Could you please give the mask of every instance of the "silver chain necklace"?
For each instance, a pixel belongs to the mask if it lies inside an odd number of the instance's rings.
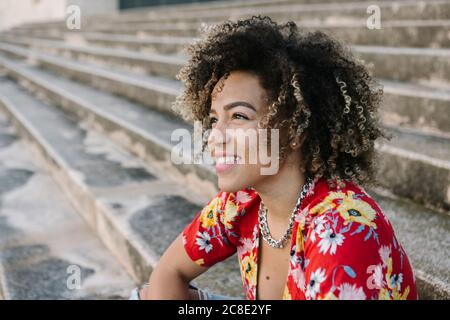
[[[288,227],[284,235],[278,240],[273,239],[270,232],[267,222],[267,209],[261,201],[258,213],[258,219],[261,232],[265,241],[271,246],[275,248],[284,248],[284,243],[291,235],[294,222],[295,215],[301,205],[302,201],[306,195],[312,184],[313,180],[308,177],[299,196],[296,204],[294,209],[291,214]]]

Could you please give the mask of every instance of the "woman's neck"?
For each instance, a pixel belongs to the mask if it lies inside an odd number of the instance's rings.
[[[304,185],[306,179],[304,174],[298,165],[292,165],[286,164],[280,168],[280,171],[275,175],[269,177],[254,188],[258,193],[267,210],[267,214],[271,221],[282,223],[286,223],[288,221],[295,206],[300,192]]]

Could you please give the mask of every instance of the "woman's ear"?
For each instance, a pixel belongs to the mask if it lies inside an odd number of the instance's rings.
[[[291,141],[290,145],[293,150],[296,150],[300,148],[304,142],[306,137],[306,134],[302,134],[301,137],[296,137]]]

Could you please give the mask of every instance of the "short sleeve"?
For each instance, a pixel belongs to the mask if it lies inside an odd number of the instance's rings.
[[[371,300],[376,299],[417,299],[413,273],[407,256],[403,249],[396,239],[392,227],[378,206],[373,203],[373,199],[367,200],[362,199],[363,194],[358,194],[351,191],[347,193],[330,193],[331,197],[317,206],[316,216],[312,220],[305,242],[305,299]]]
[[[239,238],[236,225],[236,217],[238,213],[238,208],[236,204],[229,199],[229,193],[223,192],[219,192],[201,211],[197,213],[193,220],[183,231],[183,242],[186,252],[191,259],[200,266],[209,267],[232,256],[237,250],[237,245]]]

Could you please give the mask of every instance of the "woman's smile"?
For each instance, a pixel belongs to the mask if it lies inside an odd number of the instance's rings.
[[[216,171],[219,175],[219,173],[224,173],[228,172],[234,168],[235,168],[241,159],[241,157],[236,155],[228,155],[224,154],[222,155],[218,155],[214,157],[215,161],[215,165]]]

